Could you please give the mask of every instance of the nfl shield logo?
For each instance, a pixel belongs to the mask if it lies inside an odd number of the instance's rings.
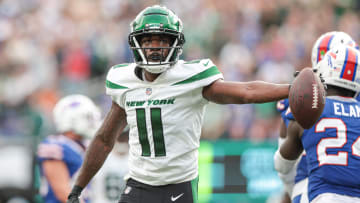
[[[152,89],[150,88],[146,88],[146,93],[147,95],[151,95],[152,91]]]

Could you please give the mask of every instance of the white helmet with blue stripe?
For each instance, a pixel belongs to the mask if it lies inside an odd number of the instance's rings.
[[[320,62],[317,67],[318,69],[318,73],[322,75],[323,79],[325,80],[325,84],[334,86],[339,87],[353,91],[357,93],[360,91],[360,67],[359,69],[360,52],[356,49],[352,47],[343,45],[340,45],[335,47],[326,53],[324,57]]]
[[[338,31],[331,31],[333,32],[329,32],[325,33],[319,37],[313,46],[312,51],[312,58],[311,56],[312,63],[312,67],[315,68],[318,63],[322,60],[327,51],[339,45],[347,45],[352,47],[356,47],[356,43],[355,42],[347,33]]]
[[[61,133],[68,132],[73,132],[86,138],[92,138],[100,125],[101,119],[101,114],[99,108],[95,105],[91,99],[83,95],[77,94],[73,95],[69,95],[59,100],[55,106],[53,110],[53,116],[55,124],[57,131]]]

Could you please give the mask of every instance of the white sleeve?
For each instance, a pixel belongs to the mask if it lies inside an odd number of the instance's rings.
[[[296,165],[297,160],[288,160],[286,159],[281,155],[279,150],[278,149],[275,153],[274,158],[274,164],[275,168],[279,173],[286,174],[290,172],[293,167],[294,169],[295,163]]]
[[[288,194],[291,198],[293,189],[295,183],[296,169],[296,167],[293,167],[290,171],[290,172],[286,174],[278,173],[279,178],[280,178],[283,183],[284,187],[284,189]]]
[[[110,96],[111,96],[112,100],[120,106],[120,107],[125,108],[125,106],[124,101],[125,101],[124,97],[124,93],[126,93],[129,89],[128,87],[124,86],[117,80],[119,73],[118,74],[119,71],[112,68],[111,68],[108,73],[107,75],[105,89],[106,87],[106,94]]]
[[[279,177],[282,181],[283,182],[285,191],[291,196],[292,191],[294,184],[296,172],[296,166],[297,160],[288,160],[286,159],[281,155],[279,150],[278,149],[275,153],[274,158],[274,164],[275,168],[278,172],[278,175]],[[281,145],[282,144],[279,144],[279,148]]]

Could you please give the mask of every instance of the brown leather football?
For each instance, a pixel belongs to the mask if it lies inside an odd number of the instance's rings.
[[[293,82],[290,89],[289,96],[289,101],[290,109],[296,120],[303,128],[308,129],[312,127],[319,118],[323,111],[325,104],[325,97],[326,93],[323,85],[319,77],[315,74],[311,68],[304,68],[297,76]]]

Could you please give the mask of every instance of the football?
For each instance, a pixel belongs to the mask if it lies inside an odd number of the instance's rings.
[[[325,104],[325,95],[326,93],[323,85],[319,77],[315,74],[311,68],[304,68],[297,76],[293,82],[290,89],[289,94],[289,101],[290,109],[296,120],[304,129],[308,129],[312,127],[319,118],[324,108]]]

